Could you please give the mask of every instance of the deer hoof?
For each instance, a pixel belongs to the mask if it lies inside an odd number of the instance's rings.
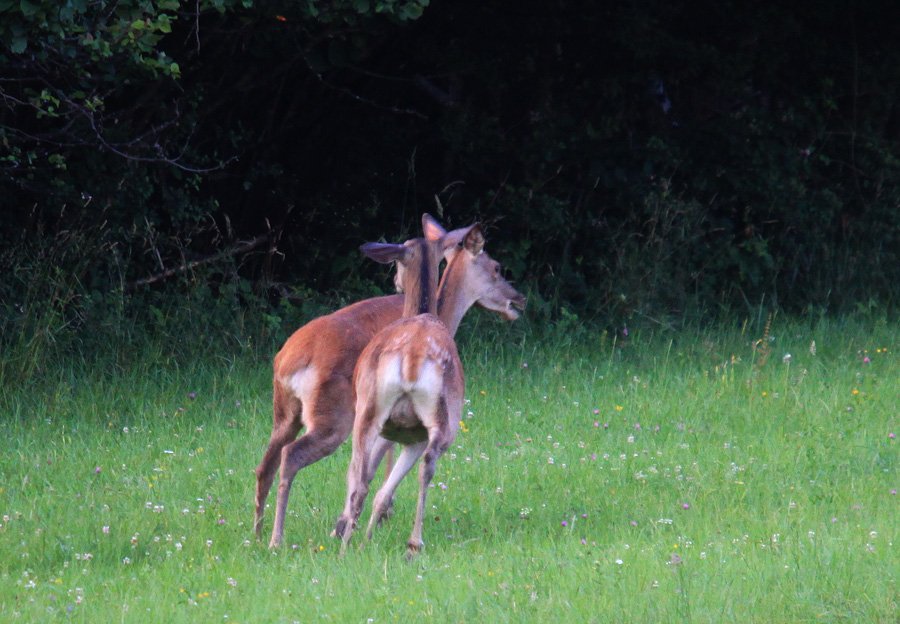
[[[338,518],[334,529],[331,534],[332,537],[343,539],[349,537],[349,533],[355,528],[355,524],[349,521],[343,515]]]
[[[407,561],[411,561],[415,559],[421,551],[423,546],[422,542],[418,544],[411,542],[407,543],[407,552],[405,557]]]

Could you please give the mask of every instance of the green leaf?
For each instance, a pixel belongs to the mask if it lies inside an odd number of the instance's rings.
[[[399,13],[400,20],[414,20],[419,18],[423,13],[423,7],[418,4],[409,4],[402,7]]]
[[[66,164],[65,157],[59,154],[51,154],[48,160],[51,164],[58,169],[66,169]]]
[[[170,33],[172,30],[170,17],[164,14],[159,16],[157,23],[157,27],[160,32],[165,33]]]
[[[12,41],[10,45],[10,49],[12,53],[17,54],[21,54],[26,50],[28,41],[27,37],[22,33],[18,33],[13,35]]]
[[[33,17],[38,13],[40,9],[40,5],[30,1],[31,0],[20,0],[20,8],[24,16],[29,17]]]

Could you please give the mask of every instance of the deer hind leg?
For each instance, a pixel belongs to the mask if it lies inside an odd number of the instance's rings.
[[[407,446],[404,446],[396,462],[381,488],[375,496],[372,513],[366,535],[367,539],[371,539],[374,526],[383,519],[392,505],[394,492],[401,481],[410,471],[426,448],[428,441],[424,440]]]
[[[287,393],[281,386],[276,383],[273,396],[273,428],[268,445],[261,462],[256,469],[255,511],[254,526],[257,539],[261,539],[265,503],[279,465],[282,448],[289,443],[295,440],[302,426],[302,406],[300,400]]]
[[[449,448],[450,440],[439,432],[434,435],[430,433],[429,440],[422,456],[422,460],[419,467],[419,489],[413,530],[407,544],[407,558],[412,559],[419,553],[424,544],[422,539],[427,489],[435,473],[437,459]]]
[[[283,447],[281,453],[281,471],[277,494],[275,521],[269,547],[274,549],[282,544],[287,505],[293,480],[300,470],[332,454],[347,438],[352,428],[352,411],[349,400],[350,392],[350,385],[348,380],[341,378],[330,380],[321,386],[315,400],[307,404],[305,422],[307,429],[306,433],[295,441]]]
[[[374,406],[366,405],[364,401],[362,405],[358,405],[357,411],[361,411],[362,418],[357,418],[356,423],[357,428],[353,436],[353,451],[347,474],[347,493],[344,509],[336,523],[335,529],[332,534],[342,540],[341,553],[345,552],[348,543],[363,509],[371,481],[374,476],[373,464],[371,460],[372,448],[377,437],[377,431],[380,427],[374,426],[372,415],[375,413]]]

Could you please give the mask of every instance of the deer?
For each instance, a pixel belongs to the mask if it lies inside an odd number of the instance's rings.
[[[347,492],[344,510],[336,523],[334,534],[342,539],[341,554],[345,552],[363,509],[374,471],[386,446],[398,442],[403,449],[374,500],[365,539],[371,540],[373,528],[388,515],[396,488],[420,458],[418,493],[413,529],[407,544],[407,558],[414,558],[424,546],[422,537],[427,489],[435,471],[436,462],[455,439],[462,412],[465,381],[454,337],[463,316],[473,303],[489,296],[498,296],[506,303],[503,314],[513,321],[519,316],[512,306],[524,307],[524,297],[502,278],[500,266],[483,251],[484,238],[479,226],[475,225],[465,234],[461,247],[450,252],[434,305],[428,287],[436,273],[428,262],[429,248],[427,242],[419,241],[415,253],[405,246],[362,248],[367,256],[379,262],[397,261],[404,269],[399,275],[408,298],[419,297],[418,306],[408,301],[404,316],[377,333],[360,355],[354,373],[356,411],[352,441],[353,451],[347,477]],[[411,315],[416,308],[428,312]]]
[[[369,341],[380,329],[403,316],[404,296],[399,294],[367,299],[311,321],[292,334],[275,357],[273,364],[273,426],[268,445],[256,472],[255,510],[254,527],[257,538],[261,540],[266,499],[280,467],[275,518],[269,548],[277,548],[282,545],[287,506],[292,482],[300,470],[332,454],[351,434],[354,418],[352,377],[357,358]],[[508,289],[498,288],[486,292],[476,303],[509,319],[515,318],[513,306],[524,306],[524,298],[507,283]],[[423,229],[433,238],[447,236],[448,250],[464,233],[463,229],[446,234],[438,223],[426,215],[423,219]],[[402,265],[398,265],[394,283],[399,287],[402,282]],[[378,462],[389,446],[380,448]],[[305,428],[304,434],[298,438],[298,434]]]

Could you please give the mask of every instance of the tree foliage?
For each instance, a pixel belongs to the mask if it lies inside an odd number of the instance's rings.
[[[411,234],[420,212],[434,209],[437,194],[449,225],[480,219],[490,224],[492,252],[531,290],[531,313],[552,318],[561,307],[584,317],[623,321],[636,316],[667,324],[684,315],[768,302],[796,310],[843,310],[897,301],[898,255],[900,45],[893,33],[900,7],[886,0],[771,3],[695,2],[501,2],[402,0],[316,0],[289,2],[142,0],[98,1],[0,0],[0,199],[3,203],[1,295],[9,306],[30,299],[60,301],[67,310],[111,293],[162,293],[167,288],[193,288],[200,273],[217,293],[236,280],[249,286],[232,291],[238,300],[340,292],[345,300],[370,292],[373,269],[361,263],[354,249],[362,240]],[[245,255],[228,251],[262,235],[269,237]],[[59,275],[46,267],[62,258],[70,265]]]

